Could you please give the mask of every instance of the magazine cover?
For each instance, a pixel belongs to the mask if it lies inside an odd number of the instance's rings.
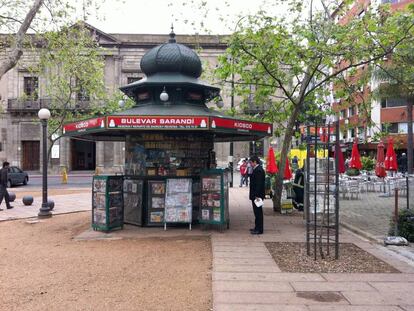
[[[96,208],[101,209],[105,209],[106,205],[106,197],[104,193],[94,193],[93,196],[93,207]]]
[[[205,220],[209,220],[210,218],[210,211],[207,209],[202,209],[202,219]]]
[[[221,216],[220,209],[218,208],[214,208],[213,211],[213,217],[214,221],[221,221]]]
[[[155,183],[151,183],[151,193],[154,194],[164,194],[165,192],[165,183],[163,182],[153,182]]]
[[[152,197],[151,200],[151,208],[156,209],[164,209],[165,207],[165,199],[162,197]]]
[[[102,179],[94,179],[93,184],[93,191],[96,192],[106,192],[106,180]]]
[[[192,193],[176,193],[174,194],[168,194],[166,197],[166,205],[169,207],[187,207],[192,205],[191,194]]]
[[[187,193],[191,193],[191,179],[188,179],[181,178],[177,179],[168,179],[167,182],[167,190],[169,194],[172,193],[183,193],[183,192]]]
[[[220,191],[221,181],[221,177],[219,176],[211,176],[209,177],[203,177],[202,182],[202,187],[203,191]]]
[[[158,223],[163,222],[164,218],[163,220],[164,212],[162,211],[159,211],[155,212],[151,212],[150,215],[150,222]]]

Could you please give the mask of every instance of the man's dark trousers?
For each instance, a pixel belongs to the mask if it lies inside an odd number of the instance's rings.
[[[10,207],[9,196],[7,189],[7,188],[1,185],[0,186],[0,206],[3,200],[4,197],[6,204],[6,206],[9,208]]]
[[[252,205],[255,217],[255,230],[261,233],[263,233],[263,211],[262,206],[258,207],[255,204],[253,199],[252,201]]]

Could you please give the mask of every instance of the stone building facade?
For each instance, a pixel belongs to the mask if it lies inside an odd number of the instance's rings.
[[[37,117],[38,110],[42,107],[47,107],[47,98],[44,93],[43,87],[47,82],[27,71],[30,64],[36,61],[35,52],[29,50],[24,53],[20,63],[0,79],[0,99],[2,111],[0,121],[0,161],[5,160],[28,171],[38,171],[41,167],[41,132],[40,123]],[[112,93],[119,87],[135,81],[143,77],[139,64],[141,58],[147,50],[168,40],[168,35],[134,34],[107,34],[89,25],[89,29],[101,46],[105,48],[105,85],[108,93]],[[124,142],[95,142],[75,140],[66,137],[59,140],[52,149],[52,168],[56,172],[64,167],[71,171],[93,170],[98,169],[102,172],[122,172],[124,163]],[[214,68],[217,63],[217,57],[226,50],[225,38],[221,36],[198,35],[194,36],[186,35],[176,35],[177,41],[197,51],[203,63],[204,71],[207,67]],[[252,143],[234,142],[234,160],[236,165],[239,158],[248,156],[253,146],[259,154],[266,150],[264,144],[259,142],[254,147]],[[230,143],[221,143],[214,145],[219,166],[224,166],[229,162]],[[223,99],[225,106],[230,107],[230,91],[223,90]],[[34,91],[38,94],[36,100],[23,100]],[[236,98],[235,103],[236,108],[240,99]]]

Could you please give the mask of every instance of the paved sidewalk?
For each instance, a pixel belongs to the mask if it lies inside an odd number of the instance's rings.
[[[91,210],[91,194],[83,191],[79,193],[74,194],[70,194],[54,195],[48,198],[51,199],[55,202],[54,210],[52,211],[53,215],[69,213],[82,211],[86,211]],[[7,210],[4,203],[0,207],[4,210],[0,212],[0,221],[37,217],[40,208],[42,203],[42,198],[42,196],[34,197],[34,203],[30,206],[26,206],[23,204],[21,199],[17,199],[10,204],[15,208]],[[14,190],[13,193],[18,193],[18,190]]]
[[[270,199],[265,201],[265,234],[261,236],[251,236],[247,230],[253,226],[252,210],[248,201],[246,188],[235,188],[231,193],[231,230],[221,234],[217,233],[212,234],[213,254],[213,295],[214,311],[275,310],[367,310],[371,311],[414,310],[414,267],[411,262],[379,245],[363,240],[344,230],[341,233],[341,242],[353,242],[363,249],[399,269],[403,273],[381,274],[341,273],[282,273],[263,244],[268,241],[304,241],[304,229],[302,217],[274,215],[272,211]]]

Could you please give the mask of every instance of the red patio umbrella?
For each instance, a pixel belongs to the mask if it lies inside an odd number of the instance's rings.
[[[386,170],[395,171],[397,171],[398,168],[396,154],[394,150],[393,144],[393,140],[391,139],[389,139],[386,153],[384,165]]]
[[[269,174],[274,174],[278,172],[278,168],[276,162],[273,148],[271,147],[269,147],[267,162],[266,168],[266,172]]]
[[[348,167],[353,168],[360,170],[362,167],[360,156],[357,145],[357,140],[356,138],[353,144],[351,156],[350,166]]]
[[[284,172],[284,179],[290,180],[292,177],[292,173],[289,166],[289,162],[288,158],[286,158],[286,162]]]
[[[385,166],[384,162],[385,158],[384,151],[384,145],[382,141],[380,141],[377,147],[377,155],[375,169],[376,176],[383,178],[386,176]]]
[[[335,160],[338,155],[338,170],[340,174],[346,173],[345,172],[345,165],[342,151],[341,150],[339,144],[336,144],[335,147],[335,151],[334,156]]]

